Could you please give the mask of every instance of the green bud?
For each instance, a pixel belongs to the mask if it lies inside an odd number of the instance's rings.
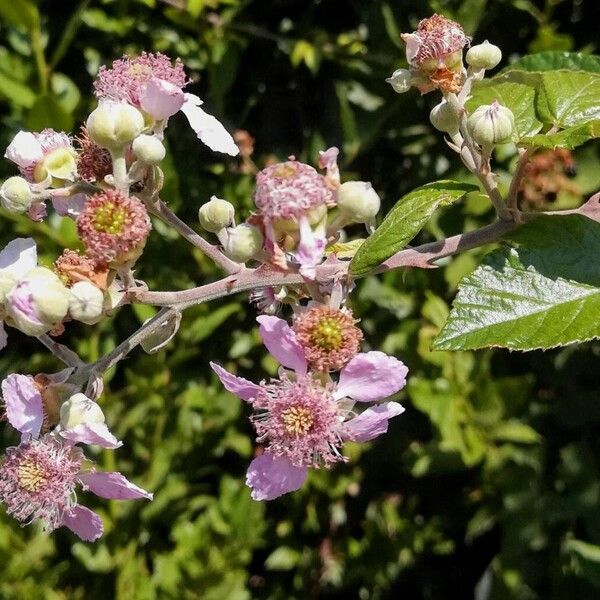
[[[223,199],[212,196],[210,201],[201,206],[199,210],[199,221],[202,228],[209,232],[216,233],[231,225],[235,215],[235,209],[231,203]]]
[[[437,130],[451,134],[457,133],[459,129],[459,117],[454,108],[445,100],[444,100],[433,108],[430,114],[430,120],[432,124]]]
[[[94,324],[102,317],[104,306],[104,294],[100,289],[88,281],[81,281],[76,283],[70,288],[69,307],[69,314],[74,319],[89,324]]]
[[[395,92],[399,93],[405,93],[411,88],[412,84],[412,75],[410,71],[406,69],[401,68],[394,71],[391,77],[387,78],[385,81],[389,83],[392,87]]]
[[[144,128],[144,119],[141,113],[135,108],[125,103],[107,101],[100,103],[87,119],[86,126],[89,137],[100,146],[114,151],[118,151],[138,137]]]
[[[73,395],[60,406],[60,424],[65,429],[70,429],[82,424],[105,423],[105,417],[99,405],[80,392]]]
[[[133,141],[132,148],[136,158],[142,162],[150,164],[157,164],[165,158],[166,150],[162,142],[157,137],[149,135],[141,134]]]
[[[0,189],[0,202],[3,207],[10,212],[15,213],[23,213],[27,211],[31,204],[33,196],[29,183],[22,177],[14,176],[6,180],[2,185]]]
[[[489,150],[493,145],[510,142],[515,130],[514,116],[511,110],[501,105],[497,101],[489,105],[484,105],[479,107],[468,117],[467,124],[467,128],[474,141]]]
[[[257,227],[245,223],[233,228],[227,228],[223,241],[223,252],[227,257],[236,262],[244,263],[258,255],[262,248],[263,244],[263,236],[261,232]]]
[[[472,47],[467,51],[465,59],[468,65],[476,69],[491,69],[497,66],[501,60],[502,57],[502,53],[499,47],[491,44],[486,40],[483,43]]]
[[[352,222],[365,223],[370,222],[377,214],[380,208],[381,201],[378,195],[372,186],[370,182],[356,181],[351,181],[343,183],[339,188],[337,195],[337,206],[340,212],[349,218]]]

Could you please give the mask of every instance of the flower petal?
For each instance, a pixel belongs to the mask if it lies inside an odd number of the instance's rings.
[[[22,169],[27,169],[32,167],[38,162],[43,159],[44,155],[43,149],[40,143],[33,133],[24,131],[20,131],[13,139],[7,148],[4,157],[13,162]]]
[[[387,402],[369,408],[345,424],[346,435],[346,439],[357,442],[365,442],[373,439],[382,434],[387,432],[389,419],[400,414],[405,410],[403,406],[396,402]]]
[[[373,351],[357,354],[341,371],[338,385],[334,395],[337,399],[345,397],[349,397],[357,401],[365,402],[383,399],[397,392],[405,386],[408,369],[401,361],[380,351]]]
[[[278,457],[266,452],[254,459],[249,466],[246,478],[246,485],[252,489],[251,496],[255,501],[272,500],[284,494],[297,490],[304,484],[307,474],[307,467],[295,467],[287,457]]]
[[[0,269],[18,279],[24,276],[26,273],[37,265],[37,251],[35,241],[30,238],[16,238],[7,244],[4,249],[0,252]]]
[[[277,317],[268,315],[262,315],[256,318],[259,325],[259,332],[265,346],[272,356],[284,367],[293,369],[297,373],[305,373],[307,369],[307,364],[303,348],[299,343],[294,332],[289,326],[286,321]]]
[[[63,513],[63,520],[62,524],[68,528],[83,540],[90,542],[95,541],[102,536],[104,530],[102,521],[99,515],[85,507],[77,505],[68,510]]]
[[[92,445],[97,445],[109,449],[115,449],[120,447],[124,444],[116,438],[109,430],[105,423],[98,423],[81,424],[71,428],[60,431],[61,437],[73,443],[80,443]]]
[[[260,386],[244,378],[236,376],[229,372],[219,365],[213,362],[209,362],[210,366],[219,378],[226,390],[236,395],[243,400],[250,400],[256,397],[257,394],[260,389]]]
[[[152,78],[145,85],[140,95],[140,105],[143,110],[152,116],[155,120],[164,120],[178,112],[181,108],[185,100],[185,96],[180,87],[169,82],[158,78]]]
[[[22,434],[28,434],[34,437],[38,437],[43,421],[43,405],[41,393],[35,385],[32,377],[19,374],[10,374],[2,383],[2,392],[6,408],[7,419],[13,427]]]
[[[300,266],[300,274],[307,279],[314,280],[316,275],[315,268],[322,260],[326,242],[325,238],[316,234],[313,231],[306,216],[302,216],[299,220],[299,226],[300,240],[295,253],[295,257]]]
[[[214,116],[210,115],[200,108],[201,101],[198,97],[192,94],[185,94],[185,101],[182,106],[181,110],[187,118],[192,128],[196,133],[199,139],[210,148],[215,151],[223,152],[233,156],[239,155],[239,149],[232,137],[225,128]]]
[[[144,498],[149,500],[153,500],[153,494],[146,491],[130,482],[119,472],[90,472],[80,477],[83,484],[91,491],[98,496],[107,499],[137,499]]]

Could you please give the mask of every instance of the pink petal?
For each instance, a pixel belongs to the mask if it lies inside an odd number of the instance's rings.
[[[23,278],[27,272],[37,266],[37,254],[36,245],[33,239],[29,238],[17,238],[8,243],[0,253],[0,269],[8,273],[16,278]]]
[[[219,365],[213,362],[209,362],[210,366],[219,378],[226,390],[236,395],[243,400],[250,400],[256,397],[257,394],[260,389],[260,386],[244,378],[236,376],[229,372]]]
[[[268,315],[262,315],[256,318],[259,325],[259,332],[265,346],[272,356],[284,367],[293,369],[297,373],[305,373],[307,369],[307,364],[303,348],[298,342],[295,334],[286,321],[277,317]]]
[[[339,168],[337,162],[339,151],[337,147],[333,146],[324,151],[319,151],[319,168],[326,169],[327,179],[331,182],[336,183],[340,183],[340,177]]]
[[[2,383],[2,392],[6,408],[7,419],[13,427],[22,434],[28,434],[34,437],[38,437],[43,421],[43,406],[42,397],[38,389],[35,385],[32,377],[18,374],[10,374]]]
[[[143,110],[152,116],[155,120],[164,120],[178,112],[181,108],[186,97],[180,87],[162,79],[152,78],[144,87],[140,95],[140,105]]]
[[[192,94],[185,94],[185,101],[181,108],[199,139],[210,148],[215,151],[226,153],[232,156],[237,156],[239,153],[239,149],[232,137],[225,128],[214,116],[210,115],[200,108],[202,101],[196,96]]]
[[[112,434],[104,423],[91,423],[89,424],[81,424],[71,428],[60,432],[61,437],[76,444],[80,443],[92,445],[97,445],[109,449],[115,449],[120,447],[124,444]]]
[[[85,507],[78,505],[63,513],[63,524],[83,540],[90,542],[95,541],[102,536],[104,530],[102,520],[96,513]]]
[[[252,489],[251,496],[255,501],[272,500],[282,495],[299,489],[305,482],[307,474],[307,467],[295,467],[287,457],[278,457],[266,452],[254,459],[249,466],[246,478],[246,484]]]
[[[7,344],[7,334],[5,330],[3,321],[0,321],[0,350],[2,350]]]
[[[149,500],[153,500],[153,494],[146,491],[127,480],[121,473],[115,472],[90,472],[80,477],[83,485],[98,496],[107,499],[123,499],[123,500],[144,498]]]
[[[406,409],[396,402],[388,402],[382,404],[370,407],[354,418],[345,424],[346,438],[352,441],[359,442],[365,442],[373,439],[382,434],[387,432],[389,419],[402,413]]]
[[[406,57],[409,64],[413,64],[413,62],[420,48],[422,42],[420,36],[417,34],[412,33],[408,34],[402,34],[402,38],[406,45]]]
[[[310,280],[314,280],[316,275],[316,267],[322,260],[326,242],[324,238],[315,234],[312,229],[306,216],[299,218],[299,225],[300,241],[295,252],[295,257],[300,266],[300,274],[304,277]]]
[[[4,157],[16,164],[22,169],[27,170],[43,159],[44,155],[43,148],[32,132],[20,131],[13,139],[7,148]]]
[[[70,196],[67,196],[59,194],[51,194],[51,199],[54,210],[61,216],[66,216],[76,220],[82,211],[87,200],[87,196],[83,193],[78,193]]]
[[[28,216],[35,222],[42,222],[47,215],[47,211],[46,206],[43,202],[37,202],[32,204],[27,211]]]
[[[408,369],[401,361],[380,351],[373,351],[357,354],[341,371],[338,385],[334,395],[337,399],[345,397],[349,397],[356,401],[366,402],[384,399],[400,390],[405,386]]]

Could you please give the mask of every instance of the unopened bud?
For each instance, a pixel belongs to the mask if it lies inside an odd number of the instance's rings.
[[[446,100],[442,100],[442,102],[433,108],[430,114],[430,120],[432,124],[437,130],[451,134],[457,133],[459,129],[459,117],[454,109]]]
[[[2,185],[0,189],[0,202],[3,207],[10,212],[15,213],[23,213],[27,211],[31,204],[33,196],[31,189],[27,181],[23,177],[15,176],[6,180]]]
[[[342,184],[338,189],[337,204],[339,211],[349,218],[351,218],[353,222],[364,223],[371,221],[377,214],[380,208],[380,199],[370,182],[356,181],[350,181]]]
[[[243,223],[236,227],[227,229],[224,238],[222,241],[224,254],[233,261],[237,262],[244,263],[253,258],[261,251],[263,244],[263,236],[261,232],[257,227]]]
[[[484,105],[477,108],[469,117],[467,121],[467,128],[474,141],[485,148],[490,148],[496,144],[506,143],[510,141],[513,135],[515,127],[514,120],[514,116],[511,110],[501,105],[497,101],[489,105]]]
[[[467,64],[475,69],[491,69],[497,66],[501,60],[502,56],[502,53],[499,47],[486,41],[481,44],[473,46],[467,51],[465,59]]]
[[[60,412],[60,424],[65,429],[71,429],[79,425],[86,424],[101,423],[105,423],[105,417],[99,405],[88,397],[81,393],[76,393],[61,405]]]
[[[139,136],[145,126],[142,114],[135,108],[125,103],[106,101],[101,103],[89,116],[86,123],[87,133],[92,140],[102,147],[111,150],[119,150]]]
[[[89,324],[93,324],[97,322],[102,315],[104,306],[104,294],[100,289],[88,281],[81,281],[76,283],[70,288],[69,307],[69,314],[74,319]]]
[[[411,88],[412,84],[412,75],[410,71],[406,69],[401,68],[394,71],[391,77],[387,78],[386,81],[391,85],[395,92],[399,93],[405,93]]]
[[[149,135],[141,134],[133,141],[132,148],[137,159],[145,163],[152,164],[157,164],[165,158],[166,150],[162,142],[157,137]]]
[[[61,322],[67,314],[69,306],[69,291],[52,271],[44,267],[35,267],[28,272],[26,277],[18,281],[6,295],[6,309],[8,314],[14,322],[16,327],[28,335],[37,336],[48,331]]]
[[[223,199],[212,196],[210,201],[201,206],[199,210],[199,221],[201,226],[208,232],[216,233],[232,224],[235,214],[235,209],[231,203]]]

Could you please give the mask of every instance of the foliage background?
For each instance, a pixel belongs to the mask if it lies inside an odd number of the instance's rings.
[[[102,468],[116,468],[155,493],[154,503],[97,502],[108,532],[100,542],[88,546],[61,529],[48,538],[35,527],[21,528],[2,511],[0,515],[0,599],[232,599],[329,598],[518,599],[597,598],[600,594],[600,405],[598,395],[599,343],[523,355],[502,350],[454,353],[429,351],[429,343],[443,322],[460,278],[474,268],[482,249],[457,257],[435,272],[396,272],[359,282],[352,305],[366,332],[367,346],[398,355],[411,369],[410,385],[401,397],[408,411],[392,423],[388,435],[367,446],[348,446],[349,463],[330,473],[314,473],[302,491],[266,505],[252,501],[242,479],[254,446],[245,406],[218,385],[206,364],[215,359],[255,379],[274,372],[275,364],[266,357],[253,326],[254,313],[242,295],[188,310],[176,341],[153,357],[138,350],[110,374],[102,404],[115,433],[127,443],[118,453],[100,452],[94,457]],[[293,155],[314,164],[318,150],[334,144],[342,148],[344,176],[373,181],[388,210],[403,192],[440,177],[466,177],[426,119],[435,98],[394,94],[383,79],[405,62],[398,32],[413,30],[419,19],[437,11],[460,21],[477,42],[487,38],[503,48],[504,63],[525,53],[549,49],[598,51],[594,0],[429,0],[320,0],[86,0],[79,2],[0,0],[0,148],[21,128],[76,129],[93,105],[91,83],[98,66],[126,53],[157,50],[183,58],[193,82],[190,87],[228,127],[246,129],[256,138],[255,163]],[[192,225],[199,205],[214,193],[235,203],[243,216],[249,210],[253,177],[205,150],[177,117],[166,132],[170,151],[164,197]],[[212,265],[158,222],[138,271],[154,289],[182,289],[218,276]],[[153,313],[148,307],[133,306],[95,328],[71,324],[63,338],[90,361],[110,349]],[[3,213],[0,223],[1,244],[18,235],[34,235],[48,264],[65,248],[78,245],[72,222],[51,218],[41,225]],[[10,345],[0,358],[0,372],[51,372],[60,366],[33,340],[10,329]],[[489,222],[492,216],[476,197],[439,215],[420,236],[423,242]],[[598,145],[588,144],[577,153],[579,197],[560,195],[558,205],[574,204],[599,188]],[[7,447],[17,440],[5,427],[0,442]],[[12,175],[10,164],[1,163],[0,176]]]

